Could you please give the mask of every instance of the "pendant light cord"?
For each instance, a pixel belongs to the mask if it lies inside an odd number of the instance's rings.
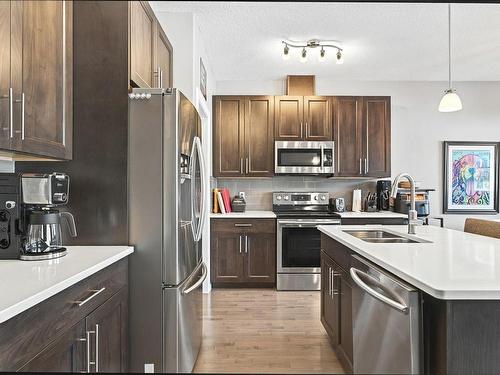
[[[448,3],[448,45],[449,71],[449,87],[450,91],[452,89],[451,84],[451,75],[452,77],[451,68],[451,5],[452,4]]]

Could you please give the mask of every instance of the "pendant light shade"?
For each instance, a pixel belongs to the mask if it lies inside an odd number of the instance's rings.
[[[460,98],[456,93],[454,90],[450,89],[445,91],[445,95],[442,98],[439,104],[439,111],[442,112],[453,112],[458,111],[462,109],[462,103]]]
[[[460,98],[456,92],[452,87],[451,70],[451,4],[448,4],[448,64],[449,71],[448,78],[449,87],[446,91],[439,104],[438,110],[441,112],[451,112],[460,111],[462,108],[462,103]]]

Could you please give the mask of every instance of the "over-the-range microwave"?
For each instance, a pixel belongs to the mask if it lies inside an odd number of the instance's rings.
[[[333,175],[334,171],[334,141],[275,141],[275,174],[281,174],[288,175],[292,174],[309,175]]]

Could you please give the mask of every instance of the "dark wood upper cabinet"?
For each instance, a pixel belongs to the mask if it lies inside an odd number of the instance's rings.
[[[364,175],[372,177],[390,177],[391,173],[391,104],[390,97],[363,97],[363,124],[364,128],[363,147],[365,163]]]
[[[333,112],[334,138],[336,150],[336,176],[353,177],[390,177],[391,171],[391,150],[390,146],[391,140],[390,97],[358,97],[341,96],[333,98]]]
[[[245,114],[244,127],[245,149],[244,155],[245,159],[245,175],[251,177],[264,177],[273,176],[274,172],[274,98],[271,96],[263,96],[253,97],[245,97]]]
[[[86,331],[90,333],[90,350],[91,362],[95,362],[91,369],[93,372],[112,373],[127,372],[128,329],[127,331],[127,305],[128,291],[123,289],[107,301],[86,317],[85,321]]]
[[[217,177],[238,177],[244,175],[244,164],[243,160],[244,156],[244,97],[231,96],[227,97],[213,97],[213,111],[214,115],[213,128],[213,174]]]
[[[319,141],[330,140],[332,139],[332,132],[331,97],[308,96],[304,98],[305,139],[313,141],[315,140]]]
[[[362,175],[362,138],[363,98],[356,96],[341,96],[333,98],[333,125],[334,133],[333,137],[335,144],[335,176],[347,176],[349,177]]]
[[[11,49],[9,41],[11,30],[11,2],[7,1],[0,1],[0,40],[3,40],[0,44],[0,148],[5,149],[11,149],[10,127],[9,94],[11,86],[10,72],[11,68]]]
[[[0,147],[15,154],[20,153],[59,159],[72,159],[73,99],[73,1],[5,1],[0,4],[0,37],[2,41],[0,49]]]
[[[303,96],[275,96],[275,140],[290,141],[297,141],[302,140],[304,136],[303,121]]]
[[[167,88],[172,86],[172,77],[173,71],[172,67],[173,63],[173,50],[172,46],[165,33],[162,29],[158,24],[156,28],[156,61],[155,65],[156,67],[155,71],[157,82],[157,87]]]
[[[272,176],[274,172],[274,157],[273,153],[274,145],[274,106],[273,97],[265,96],[223,96],[214,98],[213,143],[213,157],[214,165],[213,172],[215,177],[265,177]]]
[[[153,83],[153,73],[155,69],[154,65],[155,35],[156,20],[153,12],[147,1],[130,1],[130,76],[131,84],[136,87],[155,87]]]

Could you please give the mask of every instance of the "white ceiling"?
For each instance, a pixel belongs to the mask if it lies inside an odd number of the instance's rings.
[[[447,81],[447,4],[335,3],[296,2],[292,3],[252,2],[191,2],[160,1],[151,3],[155,11],[194,12],[203,37],[216,80],[258,80],[281,79],[288,74],[311,74],[337,80],[404,81]],[[453,79],[461,81],[500,81],[500,4],[452,4],[452,33]],[[303,40],[317,38],[341,41],[345,54],[344,65],[336,65],[333,60],[321,63],[317,61],[318,50],[311,52],[307,63],[299,63],[297,49],[288,62],[282,59],[281,39]]]

